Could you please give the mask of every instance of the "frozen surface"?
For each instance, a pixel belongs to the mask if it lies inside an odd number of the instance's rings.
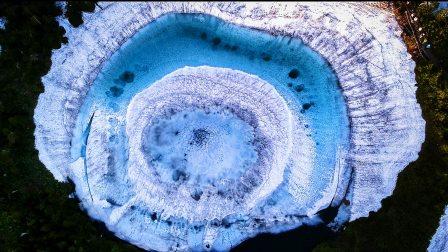
[[[436,232],[433,236],[430,242],[428,249],[429,252],[437,252],[448,251],[448,206],[446,207],[445,208],[445,212],[443,216],[441,217],[439,226]]]
[[[380,201],[392,193],[398,173],[410,162],[416,159],[424,138],[424,123],[415,96],[414,64],[399,36],[401,32],[391,14],[365,4],[345,3],[101,3],[94,14],[84,14],[85,23],[75,30],[63,19],[59,20],[66,30],[69,43],[53,53],[51,71],[42,79],[46,90],[40,97],[35,111],[36,143],[40,159],[59,181],[71,178],[76,184],[76,191],[89,215],[104,222],[118,236],[143,248],[164,251],[173,250],[206,249],[227,250],[244,240],[261,232],[281,232],[301,225],[320,222],[316,212],[331,205],[341,205],[335,225],[364,216],[380,208]]]

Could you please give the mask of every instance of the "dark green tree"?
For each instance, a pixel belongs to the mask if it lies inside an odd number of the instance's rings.
[[[67,9],[65,15],[70,23],[71,24],[75,27],[79,27],[82,23],[83,25],[82,12],[93,12],[95,9],[95,2],[87,1],[68,1],[67,4]]]
[[[62,15],[62,10],[50,2],[0,2],[0,17],[6,21],[5,29],[0,29],[0,44],[2,49],[0,53],[0,251],[92,251],[114,251],[138,250],[134,247],[121,242],[106,230],[104,226],[89,219],[85,212],[80,210],[78,200],[67,197],[75,190],[71,183],[58,183],[38,160],[37,152],[34,148],[34,128],[33,117],[38,95],[43,92],[41,77],[47,73],[51,65],[51,50],[60,48],[67,40],[64,36],[65,32],[59,25],[55,18]],[[84,7],[70,11],[75,16],[81,16]]]

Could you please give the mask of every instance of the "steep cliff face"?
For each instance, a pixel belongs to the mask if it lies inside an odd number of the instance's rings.
[[[85,156],[73,162],[71,156],[72,137],[80,109],[92,84],[97,77],[105,61],[141,28],[163,15],[169,13],[201,13],[213,15],[231,23],[268,32],[272,34],[299,38],[308,46],[323,56],[330,64],[338,78],[346,104],[350,123],[350,146],[343,158],[347,165],[330,196],[332,202],[345,201],[339,212],[340,221],[354,220],[380,208],[382,199],[392,194],[398,174],[409,163],[416,159],[424,138],[425,123],[415,97],[416,85],[413,70],[415,65],[401,40],[399,27],[391,14],[377,8],[355,3],[285,3],[271,4],[249,3],[122,3],[108,4],[102,3],[95,13],[84,15],[85,23],[75,30],[65,23],[69,43],[53,53],[51,70],[43,79],[46,91],[40,95],[34,118],[36,125],[35,137],[40,159],[59,181],[65,181],[69,176],[77,185],[77,192],[92,217],[102,220],[119,236],[146,249],[168,250],[175,248],[180,250],[195,247],[226,249],[262,230],[275,231],[275,222],[259,224],[259,210],[255,210],[251,220],[244,220],[247,225],[255,223],[256,227],[241,227],[219,230],[214,223],[215,216],[222,225],[238,222],[210,214],[207,222],[197,226],[199,231],[185,243],[179,245],[179,239],[164,236],[185,237],[189,235],[171,227],[172,219],[159,225],[157,221],[162,218],[157,212],[147,213],[140,203],[155,200],[138,198],[128,191],[127,174],[119,174],[122,180],[114,184],[107,182],[108,166],[122,157],[102,143],[110,140],[109,126],[104,121],[113,120],[100,111],[91,118],[89,134],[85,138]],[[258,191],[268,195],[280,182],[283,172],[272,176],[262,172],[262,181],[271,181]],[[283,134],[289,126],[281,124],[290,117],[281,106],[274,106],[272,113],[285,119],[273,125]],[[318,207],[284,225],[296,226],[304,222],[312,222]],[[113,201],[97,201],[98,195],[104,196],[112,193],[118,195]],[[171,217],[183,217],[182,211],[174,207],[176,202],[172,202]],[[287,145],[291,137],[272,137],[282,143],[277,149],[286,148],[282,141]],[[155,225],[160,226],[153,235],[142,236]],[[131,177],[139,179],[146,176],[137,170]],[[140,231],[130,228],[135,221],[140,221]],[[276,157],[274,152],[271,161],[284,162],[281,155]],[[329,204],[327,196],[315,206]],[[304,137],[304,141],[312,153],[313,145]],[[86,172],[84,168],[86,164],[96,169]],[[154,183],[147,186],[159,192]],[[274,198],[287,198],[279,192]],[[280,100],[273,98],[274,103],[283,104]],[[284,154],[289,153],[290,149],[282,149]],[[135,111],[127,111],[131,118]],[[146,214],[150,216],[150,223],[145,218]],[[194,219],[190,211],[188,220]],[[123,204],[127,207],[113,207]],[[289,194],[296,196],[292,189]],[[308,162],[304,157],[303,164]],[[289,208],[285,205],[278,208]]]

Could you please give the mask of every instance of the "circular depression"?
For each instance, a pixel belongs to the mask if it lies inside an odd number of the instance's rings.
[[[260,232],[277,232],[299,226],[320,210],[341,199],[348,179],[340,176],[345,170],[344,160],[348,147],[349,126],[345,103],[336,77],[330,66],[322,57],[299,40],[240,27],[208,15],[196,14],[168,14],[155,20],[140,30],[103,64],[101,71],[88,92],[79,112],[71,141],[72,168],[80,196],[84,194],[90,215],[102,220],[121,237],[146,248],[161,250],[168,250],[179,246],[185,248],[201,247],[205,244],[216,249],[226,249]],[[158,146],[156,138],[162,136],[169,142],[162,147]],[[136,225],[141,232],[138,239],[130,227]],[[223,129],[238,132],[239,136],[223,133]],[[192,117],[197,120],[184,120],[185,115]]]
[[[133,97],[127,109],[126,122],[126,131],[129,142],[129,153],[128,170],[130,179],[143,191],[139,192],[154,211],[163,211],[168,215],[173,215],[194,221],[221,219],[233,213],[247,214],[254,205],[272,193],[283,180],[283,172],[287,164],[291,150],[292,138],[292,116],[285,101],[271,85],[255,76],[231,69],[208,67],[186,67],[169,74]],[[167,202],[160,201],[167,198],[176,205],[167,208]],[[198,209],[208,209],[197,214]]]

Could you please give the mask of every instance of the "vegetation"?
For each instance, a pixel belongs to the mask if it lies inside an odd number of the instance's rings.
[[[56,22],[55,17],[62,15],[62,11],[51,2],[8,3],[2,2],[0,6],[0,17],[6,20],[5,30],[0,30],[0,44],[2,48],[0,55],[0,198],[0,251],[36,251],[40,250],[61,251],[69,251],[96,250],[100,251],[121,250],[138,250],[134,247],[121,242],[99,224],[91,221],[80,209],[76,199],[69,199],[69,194],[74,191],[73,185],[66,183],[58,183],[39,161],[34,146],[34,130],[33,115],[38,95],[44,90],[40,78],[47,73],[51,65],[51,50],[60,48],[61,44],[67,42],[64,29]],[[81,17],[81,11],[84,7],[76,7],[68,12],[75,17]],[[74,25],[81,24],[77,21]]]
[[[93,12],[95,9],[95,2],[83,1],[70,1],[68,2],[67,3],[67,9],[65,15],[70,23],[75,27],[77,27],[83,24],[82,14],[83,10],[85,12]]]
[[[0,17],[6,20],[6,28],[0,32],[0,153],[0,250],[13,251],[40,250],[61,251],[138,251],[135,247],[120,241],[107,231],[102,224],[93,221],[79,209],[79,201],[68,196],[75,190],[71,183],[58,183],[39,161],[34,146],[34,130],[33,115],[38,95],[44,90],[40,78],[47,73],[51,65],[51,51],[67,41],[64,29],[56,22],[55,17],[62,15],[62,11],[53,3],[36,3],[30,2],[10,3],[0,2]],[[418,160],[410,165],[400,174],[394,194],[383,201],[383,206],[380,211],[353,222],[336,238],[320,245],[315,251],[424,251],[437,227],[439,219],[448,200],[448,80],[447,76],[448,62],[448,17],[446,10],[432,14],[437,4],[396,3],[396,11],[405,32],[403,36],[417,64],[416,75],[419,86],[417,96],[427,123],[426,139]],[[93,11],[94,3],[68,3],[65,15],[74,27],[82,24],[82,11]],[[415,11],[427,41],[417,44],[413,34],[418,27],[406,27],[404,13],[407,9]]]
[[[395,2],[395,13],[400,24],[404,29],[403,37],[413,58],[417,63],[415,71],[418,85],[417,98],[423,110],[423,116],[426,122],[426,139],[422,147],[418,160],[410,164],[399,176],[396,188],[392,196],[382,201],[382,207],[377,213],[371,213],[368,218],[363,218],[348,224],[346,229],[335,239],[322,244],[314,251],[425,251],[433,234],[438,226],[439,220],[448,201],[448,80],[447,76],[448,64],[448,11],[444,10],[433,13],[437,6],[437,2],[411,2],[407,4],[403,2]],[[409,22],[406,14],[410,16],[414,12],[413,20],[417,16],[417,21]]]

